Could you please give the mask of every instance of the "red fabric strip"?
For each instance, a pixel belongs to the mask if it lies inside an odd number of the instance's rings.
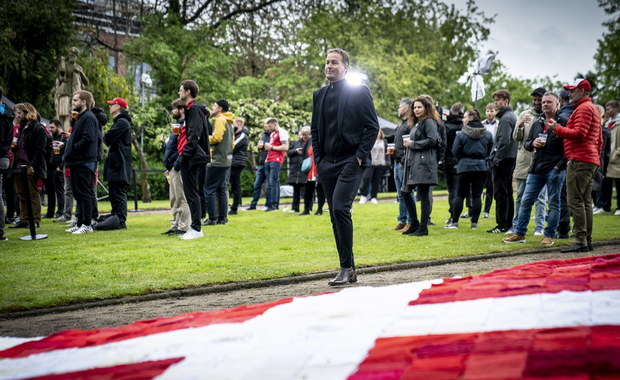
[[[26,379],[27,380],[119,380],[150,380],[160,375],[172,365],[183,360],[185,358],[177,358],[155,361],[150,361],[133,364],[115,366],[111,367],[97,368],[88,370],[58,374],[48,375]]]
[[[455,279],[444,279],[443,283],[434,285],[429,289],[422,291],[417,299],[410,302],[409,305],[433,304],[488,298],[513,296],[542,293],[556,293],[561,291],[614,290],[620,289],[620,254],[586,257],[567,260],[551,260],[527,264],[507,269],[496,270],[486,274]]]
[[[611,325],[540,329],[498,331],[479,333],[452,334],[386,338],[378,339],[366,358],[358,367],[357,371],[348,378],[349,380],[428,379],[561,379],[618,378],[620,373],[620,327]]]
[[[292,297],[276,301],[248,306],[244,305],[236,308],[219,310],[211,312],[185,314],[168,318],[161,318],[136,322],[128,325],[112,328],[85,330],[67,330],[50,335],[40,340],[27,342],[0,352],[0,358],[16,358],[25,357],[33,354],[62,349],[94,346],[165,332],[182,329],[200,327],[214,324],[229,323],[241,323],[260,315],[269,309],[275,306],[292,302]]]

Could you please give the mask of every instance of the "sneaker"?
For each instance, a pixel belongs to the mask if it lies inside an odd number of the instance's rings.
[[[377,202],[379,201],[375,198],[372,198],[370,201],[370,203],[375,204],[379,203]]]
[[[215,220],[205,219],[205,220],[202,224],[203,226],[207,226],[218,225],[217,220]],[[190,228],[190,230],[188,232],[192,230]]]
[[[445,224],[444,228],[449,229],[458,229],[458,223],[450,223],[446,225]]]
[[[236,215],[239,213],[235,210],[229,210],[228,215]]]
[[[446,225],[452,223],[452,218],[451,217],[445,221],[445,223]]]
[[[478,227],[478,223],[471,223],[471,229],[477,229]]]
[[[549,237],[544,237],[540,242],[540,244],[548,246],[552,246],[554,243],[554,242],[553,238]]]
[[[505,243],[526,243],[526,241],[525,236],[521,235],[512,234],[512,235],[501,240]]]
[[[620,216],[620,209],[617,209],[614,214],[614,216]]]
[[[323,214],[323,210],[317,210],[314,214],[314,215],[319,216]]]
[[[471,217],[470,216],[468,212],[466,212],[466,213],[460,216],[460,218],[466,219]]]
[[[501,228],[498,226],[495,227],[489,230],[487,230],[487,233],[501,233],[506,232],[506,230]]]
[[[181,240],[189,240],[201,238],[204,236],[202,231],[195,231],[194,229],[190,228],[185,234],[180,237]]]
[[[365,204],[367,201],[368,200],[366,196],[361,196],[359,202],[359,204]]]
[[[593,210],[593,215],[605,214],[609,214],[612,212],[608,211],[607,211],[601,208],[597,208],[599,209]]]
[[[539,230],[535,231],[533,235],[536,236],[542,236],[544,235],[543,231]]]
[[[70,219],[67,218],[63,215],[59,217],[54,220],[53,222],[66,222]]]
[[[514,234],[514,230],[512,227],[508,229],[505,233],[506,235],[510,235]]]
[[[483,218],[487,219],[489,218],[489,214],[488,212],[484,212],[483,214]]]
[[[94,232],[93,228],[89,225],[82,225],[80,228],[73,232],[73,234],[85,234],[92,233]]]
[[[8,241],[8,239],[5,234],[4,231],[0,230],[0,241]]]
[[[596,213],[600,210],[602,209],[595,206],[592,206],[593,215],[594,214]]]
[[[64,231],[70,233],[71,233],[75,232],[80,229],[80,226],[76,226],[78,225],[71,227],[68,229]]]
[[[244,209],[242,210],[247,211],[256,210],[256,206],[250,206]]]

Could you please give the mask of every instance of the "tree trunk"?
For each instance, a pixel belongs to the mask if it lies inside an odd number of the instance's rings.
[[[142,192],[142,203],[151,203],[152,199],[150,191],[150,187],[148,183],[148,173],[142,172],[144,173],[140,173],[139,181]],[[141,148],[135,133],[132,133],[132,141],[133,145],[137,152],[140,163],[140,168],[143,170],[148,170],[148,164],[143,152]]]

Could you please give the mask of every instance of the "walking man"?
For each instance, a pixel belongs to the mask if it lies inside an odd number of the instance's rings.
[[[602,146],[601,117],[589,96],[592,89],[590,83],[584,79],[577,79],[573,85],[564,86],[564,89],[569,90],[571,103],[575,106],[575,110],[570,117],[565,127],[553,122],[549,123],[549,129],[559,137],[564,139],[564,151],[568,161],[566,174],[567,200],[573,219],[574,243],[561,249],[561,252],[585,252],[593,249],[592,242],[593,221],[591,191],[594,176],[600,165],[600,158]]]
[[[379,130],[378,121],[370,91],[365,85],[348,85],[344,79],[349,67],[349,57],[347,52],[341,49],[330,49],[326,58],[324,71],[329,84],[313,93],[313,108],[311,128],[313,152],[319,175],[326,194],[335,241],[340,260],[340,270],[335,278],[327,283],[331,286],[343,285],[357,281],[353,250],[353,226],[351,216],[351,208],[365,167],[371,164],[370,153]]]

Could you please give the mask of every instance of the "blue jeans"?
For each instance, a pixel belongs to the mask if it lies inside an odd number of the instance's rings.
[[[263,183],[266,181],[265,166],[264,164],[258,166],[255,179],[253,191],[253,198],[250,204],[251,207],[256,207],[257,204],[260,197],[261,190]],[[270,197],[269,196],[269,192],[266,192],[266,204],[269,204]]]
[[[270,162],[266,162],[265,167],[265,172],[267,180],[267,198],[266,207],[273,209],[278,209],[279,205],[280,196],[280,192],[279,173],[281,166],[280,162],[275,161]]]
[[[527,227],[530,220],[532,206],[539,196],[542,189],[546,186],[547,190],[549,211],[547,221],[547,226],[544,230],[544,236],[554,238],[558,226],[560,215],[560,199],[562,186],[565,178],[565,171],[561,170],[553,169],[544,175],[540,174],[529,174],[527,178],[525,188],[521,202],[518,221],[514,229],[515,234],[523,236],[527,233]]]
[[[405,205],[400,195],[400,190],[402,185],[403,167],[401,163],[396,163],[394,166],[394,178],[397,191],[397,197],[399,205],[399,214],[397,219],[399,223],[410,223],[411,221],[409,216]]]
[[[542,231],[544,227],[546,208],[546,200],[547,192],[543,187],[541,190],[536,203],[535,222],[535,231]],[[527,179],[515,179],[517,186],[517,192],[515,204],[515,214],[512,223],[513,229],[515,228],[518,222],[520,209],[523,195],[526,187],[526,183]],[[529,173],[528,178],[529,180]]]

